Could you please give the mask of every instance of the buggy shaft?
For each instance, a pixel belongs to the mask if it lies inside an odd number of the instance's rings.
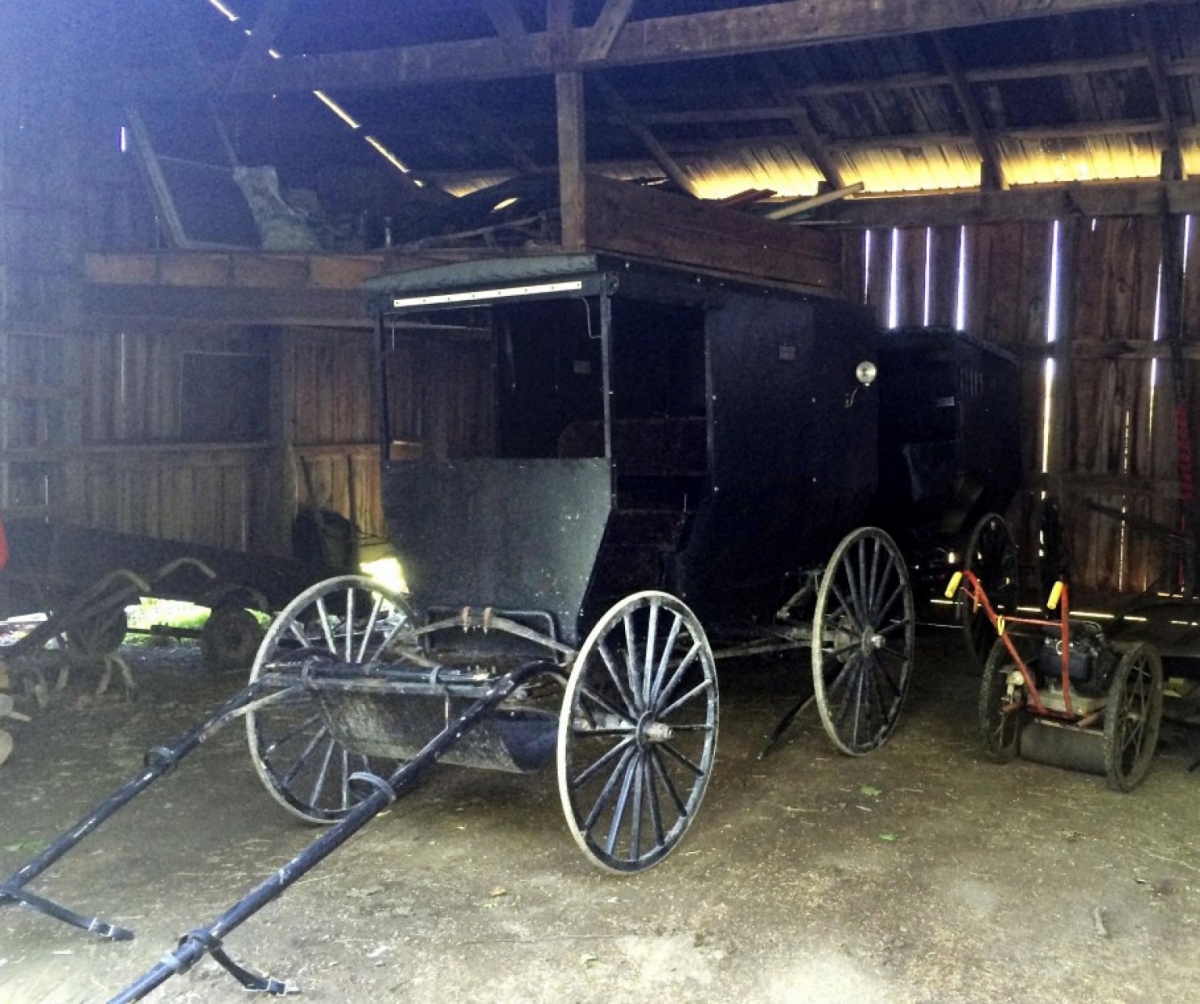
[[[256,701],[266,688],[259,682],[247,686],[214,711],[209,717],[170,746],[154,747],[146,753],[144,768],[115,792],[79,819],[40,853],[7,878],[0,887],[0,907],[16,903],[47,912],[41,905],[47,901],[21,893],[23,888],[67,853],[103,823],[158,779],[166,775],[187,755],[196,749],[214,733]],[[96,932],[104,929],[66,910],[61,914],[51,913],[68,922]],[[285,691],[281,691],[271,699],[279,699]],[[120,932],[126,937],[133,937],[129,932]]]
[[[177,948],[116,996],[108,1004],[124,1004],[142,999],[173,976],[187,971],[206,954],[210,954],[248,988],[282,994],[293,988],[277,980],[255,976],[232,963],[220,947],[223,938],[276,898],[337,849],[432,767],[460,738],[493,711],[519,687],[537,676],[557,670],[553,665],[540,661],[526,664],[497,679],[483,695],[425,745],[414,758],[401,766],[387,779],[361,774],[352,777],[372,786],[375,790],[316,840],[261,883],[209,926],[184,934]]]

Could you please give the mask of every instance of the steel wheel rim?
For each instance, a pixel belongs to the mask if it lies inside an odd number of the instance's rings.
[[[718,696],[715,662],[702,626],[685,604],[664,592],[648,591],[630,596],[610,609],[592,630],[578,653],[564,696],[558,736],[558,776],[560,796],[574,838],[590,862],[613,872],[637,872],[660,862],[678,845],[691,823],[706,790],[715,754],[718,725]]]
[[[893,539],[878,528],[863,527],[844,538],[829,561],[817,595],[812,632],[812,663],[815,697],[824,728],[836,747],[848,755],[863,755],[881,746],[895,728],[910,683],[915,633],[915,614],[911,586],[904,561]]]
[[[364,771],[388,777],[396,762],[351,751],[333,736],[316,696],[305,695],[285,704],[246,713],[246,724],[251,760],[270,795],[290,812],[309,822],[332,823],[344,816],[360,798],[349,782],[350,774]],[[258,651],[249,678],[253,683],[275,662],[274,672],[287,672],[289,656],[294,660],[297,677],[301,661],[322,654],[341,662],[363,663],[380,657],[412,622],[411,613],[404,598],[363,576],[349,575],[319,582],[295,598],[271,624]]]
[[[1155,751],[1161,718],[1163,691],[1161,659],[1149,645],[1140,644],[1125,654],[1118,665],[1110,688],[1108,708],[1105,715],[1106,771],[1111,785],[1119,790],[1129,791],[1143,779]]]
[[[984,516],[973,529],[964,557],[963,568],[975,572],[995,610],[1002,614],[1012,613],[1016,608],[1019,567],[1015,542],[1005,520],[996,512]],[[959,619],[969,651],[973,659],[982,667],[998,636],[988,617],[982,610],[973,610],[969,601],[959,598]]]

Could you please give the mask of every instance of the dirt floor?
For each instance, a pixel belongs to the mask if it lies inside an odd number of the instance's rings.
[[[851,760],[832,751],[814,711],[800,716],[780,747],[763,762],[756,755],[808,667],[797,663],[722,664],[721,732],[714,779],[693,827],[678,851],[659,867],[629,879],[602,874],[582,859],[565,828],[552,773],[526,777],[442,767],[301,882],[227,938],[226,947],[244,965],[299,984],[311,1002],[579,1001],[914,1002],[1200,1001],[1195,981],[1200,944],[1200,776],[1186,769],[1200,754],[1200,731],[1166,726],[1158,757],[1144,785],[1130,796],[1109,792],[1103,779],[1023,762],[1001,767],[983,761],[973,739],[977,679],[966,669],[957,635],[937,634],[920,638],[918,672],[904,719],[890,743],[871,756]],[[182,932],[208,923],[306,844],[315,832],[282,811],[263,791],[246,753],[244,729],[231,725],[33,885],[37,892],[138,931],[131,943],[102,942],[23,908],[0,909],[0,1002],[105,1001],[156,963]],[[118,691],[92,700],[81,672],[52,708],[8,726],[17,745],[0,772],[0,873],[7,874],[102,796],[135,772],[145,748],[176,736],[242,684],[238,676],[206,677],[194,647],[128,649],[141,692],[131,704]],[[241,1002],[242,990],[208,959],[155,993],[155,1001]]]

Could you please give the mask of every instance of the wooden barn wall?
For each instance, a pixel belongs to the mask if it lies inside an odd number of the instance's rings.
[[[285,371],[285,384],[293,388],[284,405],[284,436],[291,444],[289,477],[298,503],[335,511],[350,518],[372,541],[387,536],[381,508],[377,398],[372,337],[367,331],[293,330]]]
[[[103,325],[74,339],[78,364],[75,374],[63,376],[56,354],[37,341],[23,347],[19,359],[10,344],[9,365],[40,387],[66,380],[79,400],[79,445],[48,450],[37,416],[24,423],[22,444],[56,459],[68,475],[52,486],[53,517],[113,530],[265,554],[290,553],[290,520],[297,505],[313,504],[348,516],[370,537],[382,536],[373,352],[369,332],[181,323],[140,322]],[[205,439],[182,401],[184,359],[195,353],[234,361],[253,360],[267,377],[259,384],[229,386],[217,409],[237,410],[244,395],[260,396],[267,424],[261,436],[225,441]]]
[[[104,325],[81,338],[82,446],[68,461],[77,470],[76,487],[68,499],[69,519],[105,529],[248,551],[278,553],[282,542],[276,524],[278,467],[270,434],[245,441],[208,441],[193,429],[182,398],[184,358],[193,353],[235,359],[264,358],[269,373],[283,337],[279,329],[144,323],[135,325]],[[267,413],[278,390],[269,382],[255,391],[268,397]],[[220,409],[238,408],[238,400],[221,400]]]
[[[1035,561],[1034,512],[1039,493],[1046,488],[1062,498],[1076,585],[1090,591],[1135,593],[1170,580],[1178,568],[1160,538],[1091,509],[1090,502],[1165,526],[1175,526],[1180,511],[1170,366],[1164,347],[1156,342],[1156,313],[1162,245],[1160,221],[1154,217],[1062,220],[1057,226],[1059,271],[1055,344],[1048,343],[1055,223],[1017,222],[871,232],[869,244],[862,233],[846,237],[846,266],[860,297],[876,306],[881,325],[955,324],[962,263],[965,331],[1011,350],[1022,364],[1021,444],[1023,489],[1008,515],[1018,529],[1024,562]],[[1190,248],[1183,310],[1191,401],[1200,390],[1196,347],[1200,341],[1200,264],[1193,240]],[[1047,358],[1054,366],[1048,472],[1042,473]]]

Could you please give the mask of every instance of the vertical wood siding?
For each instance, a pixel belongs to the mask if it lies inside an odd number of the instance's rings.
[[[1058,337],[1070,370],[1056,375],[1056,388],[1068,387],[1065,428],[1054,429],[1063,440],[1053,455],[1049,480],[1042,477],[1043,400],[1049,302],[1053,223],[984,223],[966,227],[966,331],[1011,350],[1022,362],[1021,450],[1025,489],[1008,515],[1021,531],[1024,560],[1034,560],[1033,510],[1041,487],[1062,488],[1076,583],[1088,590],[1134,593],[1170,582],[1177,570],[1162,540],[1090,509],[1089,500],[1168,527],[1179,520],[1177,456],[1169,359],[1154,360],[1155,318],[1162,248],[1160,220],[1143,218],[1062,221],[1060,251],[1070,273],[1060,276]],[[846,236],[847,275],[858,275],[856,289],[863,289],[862,271],[867,270],[868,301],[877,307],[881,324],[887,324],[889,303],[895,295],[900,326],[921,324],[925,310],[926,230],[902,230],[894,243],[889,230],[873,231],[871,260],[864,261],[862,234]],[[959,227],[936,228],[928,245],[930,322],[953,324],[958,280]],[[1184,308],[1185,341],[1194,349],[1200,342],[1200,260],[1193,240],[1189,255]],[[1193,409],[1200,398],[1200,365],[1190,359],[1187,377]],[[894,294],[889,281],[893,245],[900,251],[898,281]]]

